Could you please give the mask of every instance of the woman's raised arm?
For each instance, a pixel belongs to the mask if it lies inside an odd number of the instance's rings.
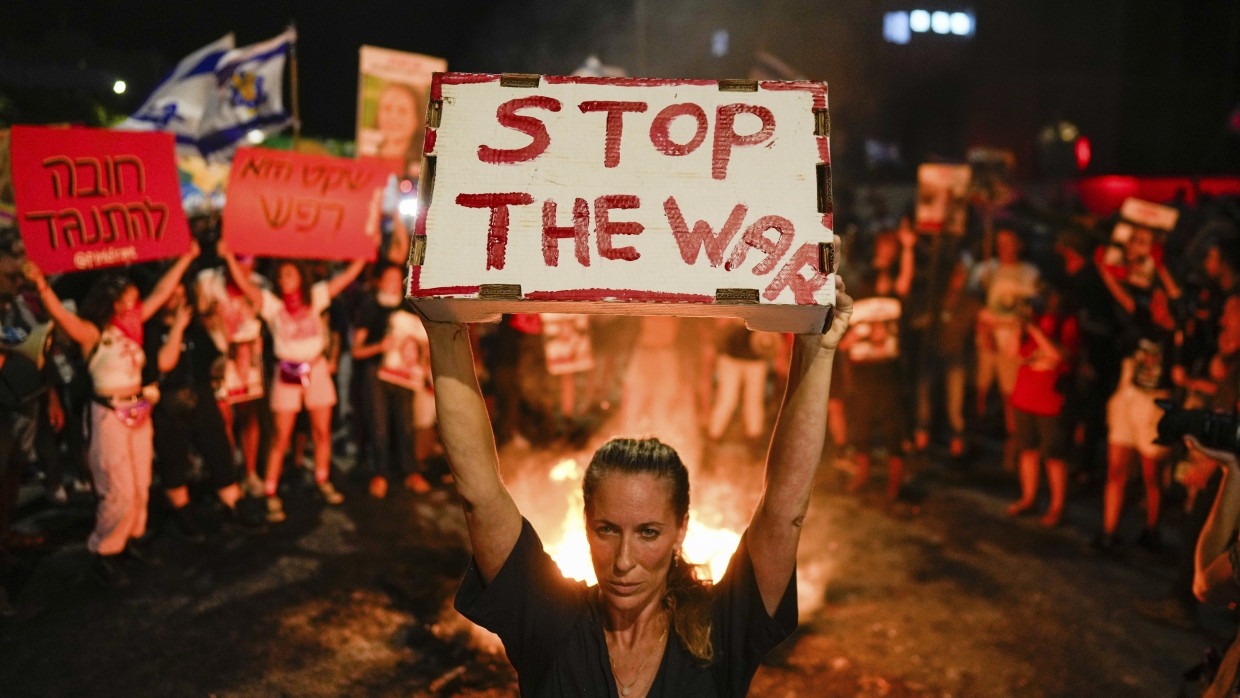
[[[142,303],[142,320],[145,322],[155,315],[163,306],[181,280],[188,267],[200,253],[200,247],[197,240],[192,240],[190,249],[178,258],[174,264],[166,271]]]
[[[1214,449],[1206,449],[1195,437],[1189,436],[1186,440],[1193,458],[1209,458],[1221,463],[1222,480],[1211,510],[1196,543],[1194,561],[1195,569],[1193,591],[1199,600],[1213,605],[1224,606],[1240,601],[1240,588],[1237,584],[1237,575],[1230,549],[1235,543],[1237,525],[1240,521],[1240,465],[1235,454]]]
[[[837,277],[836,313],[831,326],[824,335],[797,335],[793,348],[787,388],[773,433],[767,460],[763,493],[748,529],[748,545],[759,590],[768,614],[774,614],[795,569],[797,547],[813,484],[827,434],[827,415],[832,366],[839,343],[847,328],[852,312],[852,299],[845,293],[842,281]]]
[[[226,241],[221,239],[217,244],[217,252],[224,261],[231,277],[237,287],[255,309],[262,309],[263,303],[262,290],[252,282],[247,272],[241,268],[235,255]]]
[[[343,270],[328,280],[328,293],[330,298],[334,298],[344,291],[360,274],[367,264],[364,260],[354,260]],[[381,212],[381,197],[383,192],[376,188],[369,205],[368,215],[364,231],[366,237],[377,247],[381,240],[380,222]]]
[[[79,317],[66,308],[46,279],[40,267],[32,261],[28,260],[23,265],[23,273],[35,286],[41,301],[51,317],[69,336],[81,346],[83,354],[88,356],[100,338],[100,330],[92,323]]]
[[[476,375],[468,329],[465,325],[434,322],[423,320],[428,336],[439,430],[457,490],[462,499],[474,557],[485,582],[490,583],[496,576],[516,544],[522,528],[522,517],[513,499],[501,480],[493,431]]]

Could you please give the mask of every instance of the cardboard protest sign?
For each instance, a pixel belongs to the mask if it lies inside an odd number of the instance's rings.
[[[389,171],[400,176],[418,177],[425,130],[426,103],[433,73],[446,71],[447,63],[441,58],[362,45],[360,52],[356,134],[357,152],[359,159],[376,159],[382,161]]]
[[[871,297],[855,301],[853,316],[850,318],[848,348],[849,358],[855,362],[868,362],[896,360],[899,356],[899,324],[901,313],[901,304],[898,299],[887,297]]]
[[[1136,287],[1149,288],[1154,282],[1158,268],[1152,256],[1131,263],[1126,262],[1123,248],[1132,238],[1136,227],[1143,227],[1153,232],[1155,245],[1159,244],[1162,235],[1175,227],[1179,213],[1177,209],[1129,196],[1120,207],[1119,218],[1112,230],[1111,239],[1112,245],[1104,252],[1103,263],[1112,268],[1112,273]]]
[[[811,82],[766,82],[450,74],[437,74],[432,86],[420,209],[413,236],[409,292],[431,316],[465,320],[493,319],[499,312],[581,312],[744,317],[752,328],[820,332],[834,298],[832,212],[826,84]]]
[[[918,168],[918,192],[915,210],[915,228],[920,232],[933,234],[944,233],[959,236],[964,235],[967,212],[967,198],[972,171],[968,165],[925,163]]]
[[[1125,239],[1116,241],[1124,242],[1131,233],[1129,225],[1137,225],[1149,228],[1159,232],[1169,232],[1174,228],[1178,220],[1179,211],[1175,208],[1146,201],[1136,198],[1130,197],[1123,202],[1120,208],[1120,223],[1116,229],[1123,225],[1129,229],[1123,234]]]
[[[242,148],[237,151],[230,173],[221,234],[235,253],[271,257],[325,259],[376,259],[375,242],[366,235],[365,228],[373,197],[386,183],[388,174],[381,166],[349,159],[256,148]]]
[[[265,388],[263,365],[263,339],[259,337],[251,341],[232,343],[227,347],[224,374],[220,384],[217,388],[216,395],[218,400],[232,404],[251,401],[261,398],[264,394]]]
[[[11,162],[19,228],[29,257],[49,273],[116,266],[181,255],[190,248],[190,233],[181,203],[172,134],[156,132],[124,132],[99,129],[14,126],[11,133]]]
[[[405,310],[397,310],[389,315],[387,335],[393,338],[393,347],[383,353],[377,375],[381,380],[413,390],[423,390],[428,387],[429,375],[429,339],[420,319],[412,313]]]
[[[556,313],[543,313],[541,317],[545,361],[547,370],[550,375],[561,375],[589,371],[594,368],[593,348],[590,332],[589,317],[584,315]]]

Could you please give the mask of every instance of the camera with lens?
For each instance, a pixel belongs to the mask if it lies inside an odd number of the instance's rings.
[[[1156,403],[1164,412],[1157,425],[1157,435],[1156,444],[1169,446],[1182,441],[1183,437],[1191,435],[1197,438],[1204,447],[1240,454],[1240,415],[1234,412],[1224,412],[1196,409],[1186,409],[1176,406],[1172,400],[1159,399]]]

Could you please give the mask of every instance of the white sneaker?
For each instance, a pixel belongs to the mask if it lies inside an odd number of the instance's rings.
[[[54,489],[47,492],[47,497],[50,502],[55,505],[60,506],[66,505],[68,501],[68,497],[66,489],[62,484]]]
[[[318,488],[325,502],[330,505],[338,505],[344,502],[344,496],[336,490],[330,480],[318,483]]]
[[[255,497],[262,497],[265,493],[265,483],[255,474],[252,473],[247,475],[242,484],[243,491],[250,496]]]

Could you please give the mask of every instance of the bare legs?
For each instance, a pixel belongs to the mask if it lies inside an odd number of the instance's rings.
[[[1016,516],[1032,508],[1035,502],[1041,467],[1040,453],[1036,450],[1024,450],[1019,455],[1019,476],[1021,488],[1021,498],[1009,506],[1007,510],[1009,515]],[[1047,458],[1046,462],[1047,478],[1051,500],[1047,511],[1040,521],[1043,526],[1050,527],[1057,526],[1062,517],[1067,487],[1067,465],[1062,459]]]

